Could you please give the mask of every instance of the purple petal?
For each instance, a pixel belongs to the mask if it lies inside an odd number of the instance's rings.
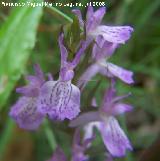
[[[87,48],[89,44],[88,41],[81,41],[80,44],[80,48],[76,54],[76,55],[71,64],[73,67],[74,68],[77,66],[80,61],[80,59],[82,55],[82,53],[83,55],[86,48]]]
[[[57,147],[51,159],[47,160],[48,161],[67,161],[67,159],[63,151],[59,146],[58,149]]]
[[[96,42],[93,47],[92,53],[92,57],[97,60],[104,58],[106,58],[110,57],[118,46],[118,44],[114,43],[113,43],[106,41],[105,40],[102,36],[98,36],[96,39]]]
[[[108,122],[105,122],[101,123],[101,127],[100,130],[102,137],[103,141],[105,145],[108,150],[113,156],[120,157],[124,156],[126,154],[126,150],[132,150],[132,148],[128,139],[124,132],[119,125],[118,121],[113,117],[109,117],[107,121]]]
[[[35,72],[35,76],[39,79],[40,82],[41,80],[41,84],[45,81],[43,72],[42,71],[39,64],[35,64],[34,67]]]
[[[103,102],[103,106],[107,106],[111,104],[113,99],[116,95],[116,91],[115,88],[111,87],[110,88],[106,90],[104,95]]]
[[[122,114],[126,112],[130,112],[133,108],[132,106],[127,104],[121,103],[116,103],[118,104],[114,104],[114,105],[111,110],[112,110],[112,114],[115,115],[117,115]]]
[[[75,9],[71,11],[78,17],[78,18],[80,26],[81,27],[83,28],[84,27],[84,23],[82,17],[81,11],[77,9]]]
[[[131,92],[129,92],[129,93],[121,96],[117,96],[111,101],[115,103],[128,97],[131,96]]]
[[[39,77],[31,75],[28,75],[24,78],[27,80],[28,80],[31,85],[39,87],[43,84],[44,80],[43,82],[42,79],[39,78]]]
[[[117,77],[126,83],[130,84],[133,83],[134,83],[134,81],[132,77],[133,77],[133,72],[132,72],[121,67],[115,65],[111,63],[107,63],[108,65],[108,70],[112,75]]]
[[[35,75],[34,77],[34,75],[30,75],[26,76],[26,80],[30,81],[28,82],[30,83],[26,86],[20,87],[16,89],[16,92],[23,94],[24,96],[31,97],[37,97],[39,94],[39,90],[41,86],[44,82],[45,81],[43,72],[42,71],[39,65],[38,64],[34,65]]]
[[[62,81],[69,81],[73,79],[74,75],[74,71],[67,68],[68,67],[63,67],[62,69],[61,67],[60,73],[60,77]]]
[[[85,26],[86,24],[85,28],[86,26],[86,34],[88,35],[90,31],[91,31],[97,27],[92,25],[94,21],[94,16],[93,18],[94,12],[93,7],[92,6],[88,6],[87,14],[86,17],[86,21]]]
[[[58,40],[61,54],[61,67],[64,67],[67,61],[67,58],[68,54],[67,50],[64,45],[63,40],[64,42],[64,35],[65,34],[61,33]]]
[[[101,51],[104,43],[105,41],[102,36],[97,36],[96,40],[95,38],[95,43],[92,50],[92,57],[95,58],[96,58],[98,54],[100,54]]]
[[[101,108],[103,112],[105,112],[109,115],[114,115],[123,114],[123,113],[131,111],[133,107],[127,104],[121,103],[118,102],[125,98],[129,96],[130,94],[130,93],[126,95],[120,96],[116,96],[115,81],[116,80],[112,79],[111,84],[111,86],[106,91],[103,99],[103,103]]]
[[[9,115],[17,122],[20,127],[24,129],[33,130],[37,129],[42,122],[44,117],[44,115],[38,111],[37,106],[37,98],[27,97],[20,97],[20,98],[16,103],[14,106],[12,106],[11,110]]]
[[[83,73],[79,79],[78,83],[78,87],[82,87],[83,86],[84,87],[87,83],[89,81],[93,81],[91,79],[99,72],[100,66],[97,64],[92,64],[92,65],[88,67],[84,73]]]
[[[104,62],[104,61],[100,63],[100,66],[99,71],[101,74],[106,76],[109,77],[114,78],[112,77],[117,77],[123,81],[124,82],[129,84],[134,83],[134,81],[132,77],[133,77],[133,72],[130,71],[118,66],[108,62]]]
[[[101,25],[103,26],[98,26],[95,31],[94,30],[92,34],[95,36],[100,35],[102,35],[105,40],[109,42],[121,44],[121,43],[123,44],[130,38],[132,31],[133,33],[133,28],[129,26],[116,26],[118,27],[107,26]]]
[[[93,14],[95,21],[96,22],[94,22],[96,26],[100,25],[101,22],[106,12],[106,8],[104,7],[99,8],[95,13],[94,11],[94,16]]]
[[[80,92],[78,88],[69,82],[55,81],[48,81],[42,86],[39,99],[38,98],[38,103],[41,111],[44,113],[48,113],[50,117],[51,118],[55,119],[55,117],[60,120],[64,120],[65,118],[70,119],[70,120],[74,118],[79,114],[80,110]]]
[[[121,103],[116,103],[118,104],[114,104],[108,105],[106,103],[104,107],[103,105],[102,111],[109,115],[114,115],[112,116],[123,114],[126,112],[130,112],[133,108],[133,107],[127,104]]]
[[[94,12],[93,7],[92,6],[88,6],[88,8],[86,16],[86,21],[89,21],[92,16],[93,16]]]
[[[88,113],[84,113],[79,116],[75,119],[70,122],[69,126],[72,127],[82,126],[88,123],[96,121],[100,121],[101,119],[99,115],[99,112],[86,112]]]
[[[88,7],[86,22],[86,31],[88,32],[92,32],[101,22],[106,11],[106,8],[104,7],[99,8],[96,12],[93,11],[93,7],[91,6]]]
[[[37,87],[36,89],[36,86],[31,86],[29,85],[27,86],[16,88],[16,92],[19,93],[23,94],[24,96],[31,97],[37,97],[39,94],[39,88]]]
[[[87,30],[91,32],[93,30],[97,27],[98,27],[98,24],[99,26],[106,12],[106,8],[104,7],[99,8],[96,12],[93,13],[95,14],[91,15],[90,19],[90,23],[88,23]]]

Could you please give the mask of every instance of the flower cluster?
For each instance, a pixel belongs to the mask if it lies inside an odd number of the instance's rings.
[[[74,161],[84,161],[88,159],[88,157],[89,156],[85,155],[85,151],[87,150],[89,144],[94,140],[94,136],[91,137],[83,140],[84,141],[81,141],[80,130],[78,127],[75,131],[73,138],[72,152],[72,156],[71,160]],[[47,161],[67,161],[67,157],[65,155],[63,151],[60,147],[57,147],[57,148],[51,159]]]
[[[34,65],[35,75],[30,75],[25,78],[30,82],[27,86],[17,88],[16,91],[22,95],[11,109],[10,115],[17,123],[21,128],[29,130],[36,130],[40,125],[45,117],[48,116],[53,121],[62,121],[65,119],[71,120],[69,126],[76,128],[73,140],[72,153],[71,161],[83,161],[88,160],[89,156],[85,154],[87,149],[91,147],[93,139],[95,138],[94,128],[97,128],[101,136],[107,151],[108,160],[112,160],[112,157],[120,157],[125,156],[127,150],[133,150],[129,140],[119,124],[116,116],[132,110],[132,106],[121,102],[121,100],[129,96],[130,94],[119,96],[116,95],[116,90],[115,86],[117,77],[125,83],[129,84],[133,83],[133,73],[130,71],[109,62],[108,59],[112,56],[114,52],[120,45],[125,43],[130,38],[133,28],[129,26],[112,26],[100,25],[106,11],[105,7],[103,7],[94,12],[93,7],[89,5],[87,12],[85,22],[82,18],[80,10],[73,10],[73,12],[77,18],[83,35],[76,48],[76,50],[71,58],[69,56],[69,50],[65,40],[66,38],[63,32],[61,32],[58,39],[61,56],[61,62],[58,80],[55,80],[49,73],[47,80],[39,65]],[[90,112],[85,112],[80,114],[80,97],[87,83],[98,73],[108,78],[110,81],[110,86],[106,90],[101,104],[98,109],[98,106],[95,98],[93,98],[92,104],[95,108],[90,109]],[[90,62],[85,70],[79,77],[76,85],[72,84],[76,74],[77,69],[74,69],[82,62],[81,59],[85,62],[86,50],[88,47],[92,48],[91,53]],[[57,148],[52,157],[49,161],[66,161],[67,159],[63,151],[59,146]],[[82,140],[80,136],[80,128],[84,135]]]

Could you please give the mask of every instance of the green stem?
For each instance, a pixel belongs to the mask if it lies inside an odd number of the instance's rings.
[[[45,119],[44,124],[44,130],[49,143],[52,150],[54,151],[57,145],[54,134],[53,133],[49,126],[49,123],[47,119]]]
[[[73,22],[72,18],[71,18],[56,8],[54,7],[48,7],[50,6],[46,7],[47,8],[51,11],[53,11],[51,12],[55,15],[56,14],[60,16],[66,20],[71,23]]]
[[[13,121],[9,118],[6,123],[6,127],[5,127],[4,131],[0,137],[0,160],[1,160],[7,147],[11,137],[12,137],[12,132],[14,128],[14,124],[15,125]]]

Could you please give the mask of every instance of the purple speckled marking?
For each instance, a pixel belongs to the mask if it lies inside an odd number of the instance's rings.
[[[36,99],[34,98],[32,98],[30,102],[29,101],[27,105],[26,103],[26,106],[21,110],[19,114],[19,119],[20,117],[23,121],[24,122],[32,123],[33,122],[37,120],[38,114],[36,114],[37,110],[37,107],[35,103]]]
[[[50,97],[41,99],[41,104],[43,105],[42,108],[45,109],[47,108],[47,111],[57,111],[59,109],[60,112],[62,112],[62,109],[66,109],[69,102],[71,98],[72,91],[72,87],[70,83],[62,82],[57,82],[52,88],[52,89],[49,94],[49,96]]]

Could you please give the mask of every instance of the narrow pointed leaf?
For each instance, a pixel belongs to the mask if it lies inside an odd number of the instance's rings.
[[[20,77],[23,71],[30,54],[30,52],[33,48],[36,40],[36,34],[37,28],[40,18],[42,14],[42,7],[16,7],[18,8],[14,8],[6,21],[0,29],[0,108],[3,106],[9,96],[15,85],[15,84]],[[38,2],[42,2],[42,0],[38,0]],[[32,0],[31,2],[36,2]]]

